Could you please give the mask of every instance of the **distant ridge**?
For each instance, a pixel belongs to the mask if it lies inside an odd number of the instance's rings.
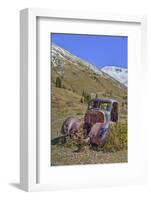
[[[115,66],[106,66],[100,69],[99,69],[94,65],[93,65],[86,61],[72,54],[68,51],[57,45],[53,43],[52,42],[51,51],[51,62],[54,68],[57,68],[56,72],[61,75],[62,74],[64,73],[64,66],[68,63],[76,65],[77,67],[79,66],[83,66],[83,69],[86,69],[92,73],[94,73],[100,77],[101,77],[107,80],[113,81],[114,85],[117,85],[117,87],[121,87],[121,84],[126,87],[127,87],[127,69],[122,68]],[[118,73],[121,71],[123,73]]]
[[[128,82],[127,80],[128,78],[128,72],[127,68],[114,66],[103,66],[105,67],[101,68],[101,72],[102,71],[106,73],[110,76],[126,86],[127,86]]]

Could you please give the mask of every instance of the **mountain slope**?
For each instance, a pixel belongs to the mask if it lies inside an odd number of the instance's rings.
[[[85,61],[84,61],[77,57],[73,55],[69,52],[58,46],[53,44],[51,52],[52,52],[51,56],[52,64],[52,82],[55,83],[56,77],[60,77],[64,86],[69,89],[69,88],[79,94],[82,94],[83,90],[85,90],[90,93],[91,93],[102,92],[100,93],[107,92],[113,90],[116,96],[121,96],[123,90],[126,91],[126,88],[116,80],[108,75],[108,74],[101,71],[94,66]]]
[[[104,72],[99,70],[94,66],[83,60],[73,55],[69,52],[58,46],[53,44],[51,50],[51,85],[52,91],[51,89],[52,120],[52,137],[55,137],[57,133],[59,133],[62,124],[66,117],[73,116],[77,116],[83,118],[87,105],[87,103],[80,100],[83,96],[83,92],[93,97],[97,97],[95,96],[102,97],[113,98],[117,100],[121,104],[122,100],[127,94],[127,87],[122,84]],[[56,87],[56,80],[59,78],[61,81],[61,87]]]
[[[106,66],[102,68],[101,67],[101,71],[105,72],[106,73],[110,76],[112,77],[118,81],[126,86],[127,86],[127,80],[128,70],[125,68],[114,66]]]
[[[100,75],[102,75],[102,72],[99,70],[93,65],[77,57],[66,50],[62,48],[55,44],[52,44],[52,49],[51,53],[52,59],[52,63],[54,67],[58,66],[58,64],[65,63],[66,61],[72,63],[86,65],[84,66],[88,68],[88,69],[93,71]]]

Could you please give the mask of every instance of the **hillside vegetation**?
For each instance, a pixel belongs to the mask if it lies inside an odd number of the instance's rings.
[[[99,72],[99,73],[88,66],[88,64],[83,61],[73,57],[71,54],[60,48],[56,48],[56,46],[52,46],[52,51],[51,76],[51,138],[56,138],[54,137],[60,136],[60,132],[61,126],[63,122],[67,117],[72,116],[76,116],[82,120],[84,116],[87,106],[88,100],[95,97],[106,97],[116,99],[119,103],[119,115],[120,123],[124,123],[126,126],[127,116],[127,87],[126,87],[103,72]],[[72,156],[72,148],[69,149],[65,146],[52,146],[52,160],[54,164],[58,162],[63,164],[64,160],[60,161],[61,158],[57,154],[61,151],[63,155],[62,149],[67,156],[70,151],[71,155],[68,157]],[[124,153],[126,152],[123,147]],[[97,163],[100,163],[99,159]],[[106,145],[106,149],[108,148]],[[127,137],[127,131],[126,134]],[[104,150],[105,153],[105,147]]]

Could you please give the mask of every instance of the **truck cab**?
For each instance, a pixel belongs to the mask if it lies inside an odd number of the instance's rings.
[[[88,104],[87,110],[84,117],[84,127],[82,128],[86,129],[87,133],[88,134],[91,128],[94,124],[100,122],[98,123],[106,124],[112,122],[117,122],[118,120],[118,102],[116,100],[105,98],[95,98],[91,100],[90,100]]]

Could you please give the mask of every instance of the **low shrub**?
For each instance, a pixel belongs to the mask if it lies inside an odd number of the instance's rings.
[[[102,151],[105,152],[114,152],[122,150],[127,149],[127,124],[122,123],[118,122],[119,123],[111,124],[110,126],[109,133],[109,137],[108,135],[107,141],[103,147],[102,146]]]
[[[111,152],[115,152],[128,149],[127,148],[127,124],[125,123],[125,124],[120,122],[112,124],[111,123],[109,130],[109,134],[107,138],[107,140],[103,147],[98,147],[98,151],[103,151],[104,153]],[[82,131],[78,138],[73,138],[75,137],[69,138],[71,137],[67,137],[65,142],[58,144],[65,148],[70,148],[72,152],[76,150],[77,152],[83,149],[86,144],[84,138],[84,132]]]

